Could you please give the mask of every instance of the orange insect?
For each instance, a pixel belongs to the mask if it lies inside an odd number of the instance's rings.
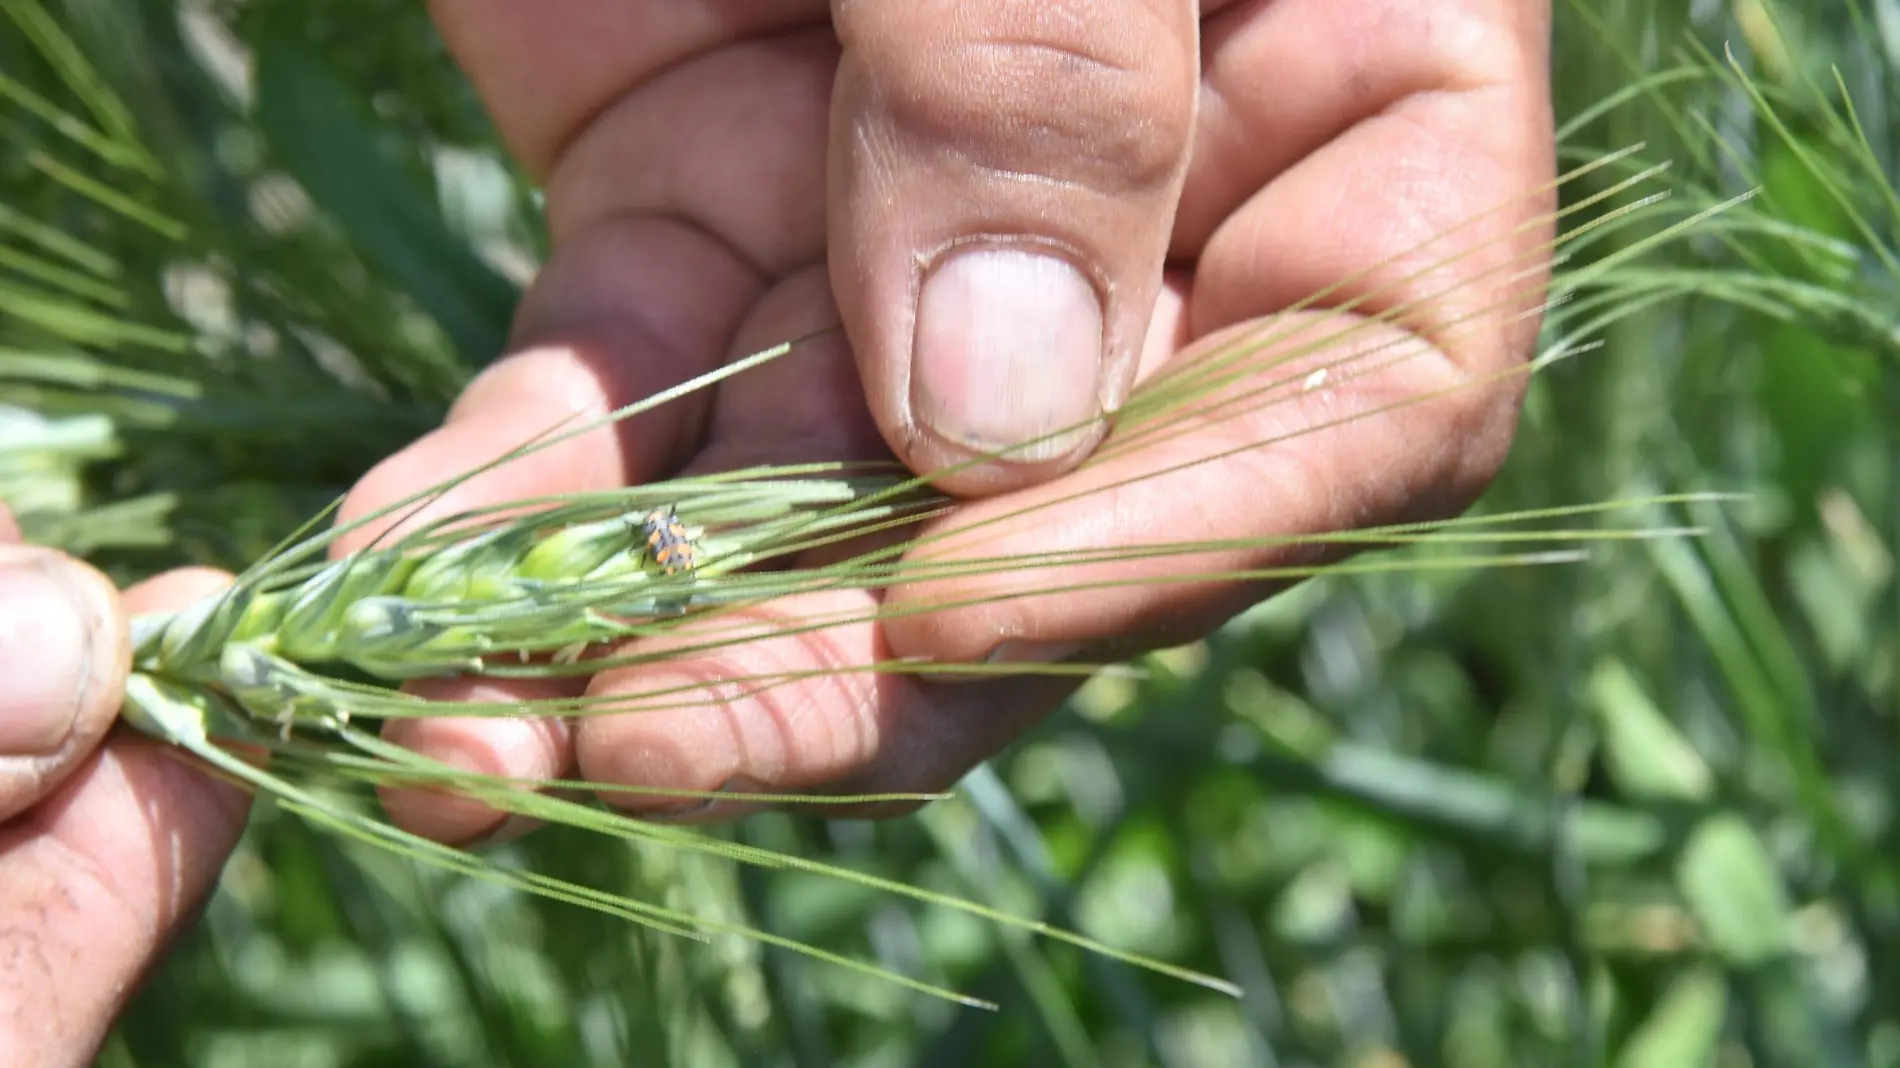
[[[650,559],[658,565],[666,575],[673,575],[692,570],[695,565],[695,545],[685,525],[680,520],[672,507],[651,511],[643,520],[643,530]]]

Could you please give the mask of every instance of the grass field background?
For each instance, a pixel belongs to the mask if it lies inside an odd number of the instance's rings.
[[[1641,161],[1671,163],[1664,221],[1752,189],[1760,194],[1608,277],[1600,293],[1638,307],[1596,335],[1601,347],[1539,373],[1510,464],[1479,508],[1496,512],[1689,490],[1747,494],[1649,517],[1705,527],[1702,537],[1603,546],[1568,568],[1319,579],[1250,613],[1204,643],[1147,658],[1145,681],[1097,680],[1062,713],[917,817],[877,825],[761,815],[728,834],[1048,919],[1242,984],[1240,1001],[960,918],[794,874],[763,874],[554,829],[495,851],[506,861],[737,918],[999,1002],[980,1013],[742,942],[689,943],[342,845],[264,807],[204,917],[130,1007],[102,1062],[114,1066],[788,1065],[1339,1066],[1613,1065],[1622,1068],[1900,1066],[1900,581],[1900,193],[1900,1],[1559,0],[1556,85],[1568,164],[1641,143]],[[247,563],[433,419],[504,336],[512,304],[543,248],[533,194],[512,170],[418,5],[0,0],[0,491],[38,539],[74,547],[128,578],[183,560]],[[1573,270],[1613,250],[1614,240],[1582,249]],[[110,136],[90,145],[60,113]]]

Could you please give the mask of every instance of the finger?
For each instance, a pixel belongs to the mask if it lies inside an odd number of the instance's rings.
[[[217,594],[232,584],[233,578],[230,573],[213,568],[193,566],[171,570],[138,583],[123,592],[121,602],[129,618],[144,614],[176,610]]]
[[[825,134],[838,46],[828,24],[762,39],[735,41],[656,75],[606,107],[567,147],[552,170],[546,188],[549,231],[556,245],[604,221],[636,214],[688,221],[762,273],[774,277],[823,257],[825,230]]]
[[[710,369],[759,285],[754,266],[775,270],[818,254],[821,238],[823,105],[834,48],[826,33],[795,32],[797,24],[823,20],[823,4],[798,0],[739,5],[678,4],[648,0],[612,5],[560,0],[527,11],[517,5],[487,2],[432,5],[432,14],[512,149],[534,173],[547,175],[550,222],[557,250],[520,312],[514,344],[522,350],[475,382],[444,428],[373,471],[345,505],[351,520],[509,449],[568,415],[596,416]],[[421,513],[428,518],[512,497],[612,486],[652,477],[690,455],[703,399],[695,396],[618,426],[618,443],[606,432],[570,440],[461,485]],[[343,540],[339,552],[358,547],[390,524],[382,520]]]
[[[566,435],[618,409],[716,368],[732,328],[761,285],[748,269],[695,230],[664,220],[629,220],[602,225],[557,249],[518,311],[513,354],[486,370],[460,397],[443,426],[377,466],[347,495],[338,522],[357,525],[333,547],[339,554],[359,549],[399,524],[404,530],[469,509],[529,497],[609,488],[656,477],[688,456],[701,435],[706,401],[703,390],[619,422],[565,437],[461,482],[423,505],[369,518],[549,434]]]
[[[34,804],[59,784],[98,743],[115,718],[130,655],[127,625],[113,584],[91,567],[48,549],[0,545],[0,822]]]
[[[956,577],[908,582],[890,590],[886,628],[893,654],[954,662],[1063,660],[1086,652],[1089,660],[1114,659],[1199,638],[1236,612],[1288,584],[1217,580],[1219,575],[1247,569],[1315,564],[1334,555],[1286,540],[1448,509],[1436,485],[1446,450],[1418,448],[1455,430],[1433,406],[1391,407],[1447,386],[1441,364],[1413,334],[1358,321],[1356,336],[1310,359],[1351,364],[1357,357],[1391,364],[1375,374],[1305,389],[1302,364],[1283,365],[1278,397],[1253,401],[1259,410],[1121,450],[1111,437],[1102,459],[1046,485],[967,504],[953,516],[926,527],[905,566],[958,571]],[[1342,329],[1340,317],[1307,314],[1278,320],[1282,328]],[[1225,541],[1224,549],[1143,554],[1144,549]],[[1088,558],[1088,563],[1046,564],[1065,556]],[[1232,547],[1244,539],[1259,539],[1255,548]]]
[[[822,258],[824,238],[825,129],[838,48],[822,0],[790,0],[729,6],[714,17],[705,4],[637,1],[612,5],[557,3],[528,12],[516,5],[485,2],[436,5],[436,18],[507,140],[531,171],[544,176],[549,229],[555,246],[606,221],[636,217],[669,219],[695,230],[770,277]]]
[[[1463,92],[1481,86],[1516,85],[1538,92],[1526,67],[1537,66],[1549,33],[1547,0],[1450,0],[1425,6],[1401,0],[1277,0],[1269,4],[1239,4],[1208,16],[1203,23],[1204,72],[1190,167],[1182,193],[1171,257],[1184,263],[1197,257],[1212,232],[1250,198],[1285,171],[1357,125],[1396,106],[1445,91]],[[1496,133],[1513,139],[1520,132],[1516,118],[1497,124]],[[1295,290],[1303,298],[1315,289]]]
[[[1283,383],[1242,417],[1134,451],[1049,485],[967,507],[952,520],[970,533],[920,551],[933,562],[1127,548],[1153,544],[1302,535],[1453,514],[1480,492],[1507,452],[1522,383],[1494,377],[1520,364],[1532,344],[1549,221],[1552,157],[1540,38],[1493,10],[1487,37],[1466,34],[1457,55],[1441,48],[1435,85],[1386,103],[1276,177],[1210,234],[1186,292],[1182,336],[1200,338],[1179,360],[1187,364],[1264,330],[1301,343],[1336,336],[1340,343],[1303,358],[1335,369],[1308,389],[1298,365],[1265,371],[1258,384]],[[1049,659],[1108,642],[1118,653],[1196,638],[1271,589],[1257,584],[1175,581],[1183,576],[1318,561],[1312,550],[1266,547],[921,583],[893,590],[894,609],[964,606],[894,619],[888,628],[894,653],[962,661],[988,657]],[[1279,320],[1258,319],[1332,285],[1325,303],[1355,301],[1353,314],[1307,313]],[[1310,9],[1304,48],[1348,47],[1324,37],[1322,13]],[[1394,52],[1430,44],[1428,37],[1400,34],[1382,45]],[[1229,452],[1226,458],[1162,475],[1154,473]],[[1112,585],[1071,593],[1032,593],[1095,583]]]
[[[864,407],[848,349],[835,334],[808,343],[721,386],[708,421],[709,444],[686,468],[686,474],[792,461],[873,459],[888,456]],[[525,779],[565,775],[573,763],[571,732],[559,721],[447,717],[392,722],[384,736],[434,759],[479,773]],[[771,339],[799,336],[834,322],[823,268],[813,267],[796,273],[761,297],[732,342],[732,354],[763,348]],[[382,795],[387,813],[399,826],[443,841],[491,839],[506,817],[493,808],[437,791],[391,790]],[[410,685],[410,691],[430,698],[506,702],[579,695],[587,680],[512,681],[457,679]],[[677,780],[642,784],[681,788]]]
[[[891,765],[890,782],[948,782],[1014,729],[983,707],[995,694],[956,693],[942,706],[911,680],[842,672],[879,657],[875,593],[857,590],[786,599],[739,614],[718,613],[705,622],[629,647],[647,655],[689,649],[717,636],[722,648],[678,653],[646,666],[612,670],[595,677],[587,693],[601,703],[636,703],[647,711],[587,716],[574,725],[580,775],[590,781],[679,790],[803,792]],[[849,348],[835,335],[808,344],[723,386],[711,421],[712,439],[691,469],[712,470],[807,459],[864,460],[889,456],[864,404]],[[736,352],[769,338],[797,335],[830,315],[825,271],[816,268],[796,273],[762,299],[735,341]],[[640,812],[680,819],[729,818],[744,810],[731,803],[712,805],[649,793],[607,794],[608,802]],[[834,673],[749,692],[756,687],[731,680],[820,671],[828,666]],[[806,635],[781,633],[822,619],[852,621]],[[834,559],[854,550],[842,544],[819,551]],[[736,642],[735,625],[764,640]]]
[[[6,1064],[84,1064],[166,940],[200,907],[243,827],[248,799],[243,792],[196,769],[173,750],[123,732],[85,758],[48,798],[0,828],[0,1044]],[[229,584],[224,574],[194,569],[167,574],[126,592],[123,603],[130,613],[177,608]]]
[[[1323,294],[1318,306],[1343,306],[1368,315],[1403,310],[1402,323],[1432,341],[1460,371],[1484,374],[1523,358],[1537,330],[1536,318],[1521,314],[1536,306],[1552,223],[1554,155],[1548,69],[1548,2],[1465,0],[1427,6],[1392,0],[1342,5],[1323,0],[1286,0],[1252,8],[1252,21],[1210,30],[1209,105],[1197,136],[1196,165],[1184,198],[1183,219],[1219,219],[1191,249],[1197,256],[1189,329],[1197,337]],[[1482,313],[1498,330],[1454,328]],[[1283,72],[1292,80],[1290,97],[1276,80]],[[1237,187],[1235,175],[1258,180]]]
[[[197,912],[243,829],[248,796],[230,785],[210,779],[170,749],[141,737],[120,735],[95,752],[50,798],[0,829],[0,1048],[11,1052],[6,1064],[87,1065],[91,1051],[171,935]]]
[[[355,523],[511,450],[564,421],[578,426],[717,367],[734,324],[760,288],[751,272],[695,231],[664,220],[626,220],[602,225],[558,248],[517,315],[516,340],[521,349],[486,372],[462,395],[444,426],[378,466],[348,495],[338,522]],[[406,516],[405,528],[466,510],[524,498],[612,488],[656,478],[678,465],[702,437],[709,394],[702,392],[614,424],[573,436],[476,475],[418,508],[403,508],[349,531],[333,549],[339,554],[363,547]],[[477,772],[519,778],[559,776],[571,761],[563,732],[484,718],[446,718],[391,726],[390,737],[428,757]],[[383,799],[391,819],[402,827],[451,842],[493,834],[503,815],[491,809],[434,792],[392,791]],[[523,701],[549,695],[539,685],[488,683],[482,700]]]
[[[853,669],[891,659],[875,622],[876,600],[867,590],[807,594],[716,617],[641,647],[650,653],[671,645],[683,651],[652,665],[602,672],[590,684],[590,696],[654,709],[586,719],[577,728],[576,751],[581,776],[590,781],[696,791],[859,794],[940,791],[1058,704],[1075,684],[1066,678],[1027,678],[951,686],[901,674],[879,674]],[[759,806],[739,800],[699,804],[630,793],[605,795],[609,804],[684,820],[730,820]],[[906,803],[813,809],[829,816],[890,816],[914,807]],[[696,649],[696,635],[717,635],[718,649]],[[841,625],[813,628],[821,620],[842,620]]]
[[[892,448],[917,471],[932,471],[998,449],[1025,445],[1006,462],[959,473],[944,484],[957,491],[994,490],[1035,480],[1075,463],[1101,436],[1101,416],[1126,397],[1157,292],[1192,129],[1197,79],[1196,10],[1191,0],[1113,0],[1055,5],[931,0],[904,4],[834,3],[834,17],[844,50],[833,102],[830,261],[834,290],[858,356],[871,408]]]
[[[513,718],[447,717],[391,721],[382,733],[385,739],[455,768],[490,776],[525,781],[565,777],[572,764],[572,743],[568,725],[558,717],[523,717]],[[493,839],[510,817],[506,812],[449,791],[414,788],[386,788],[378,791],[387,816],[400,827],[439,841],[457,843]],[[404,687],[407,691],[431,700],[509,704],[578,696],[585,691],[586,679],[500,680],[460,677],[429,680]]]
[[[643,85],[657,73],[675,69],[730,42],[753,36],[767,36],[825,17],[825,0],[743,0],[736,2],[630,0],[603,5],[595,0],[541,0],[531,5],[495,0],[436,0],[430,4],[432,16],[451,51],[471,79],[513,155],[537,175],[545,175],[570,143],[588,129],[613,101]]]
[[[786,338],[809,337],[787,354],[723,382],[709,421],[707,444],[685,470],[694,474],[736,470],[751,466],[826,461],[890,461],[890,455],[867,408],[850,347],[839,331],[819,332],[838,323],[824,266],[814,265],[786,276],[757,302],[734,338],[730,352],[735,356],[762,349]]]

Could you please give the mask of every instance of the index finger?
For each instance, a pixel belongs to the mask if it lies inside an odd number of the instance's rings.
[[[85,1064],[156,955],[203,902],[244,826],[248,797],[242,790],[204,773],[160,743],[121,731],[80,761],[59,787],[26,814],[0,826],[0,1063],[71,1066]],[[187,604],[228,585],[228,575],[197,569],[169,573],[127,591],[123,601],[128,612],[157,611]]]
[[[1207,28],[1210,105],[1205,106],[1175,254],[1199,254],[1192,268],[1177,269],[1145,362],[1187,367],[1268,334],[1292,341],[1250,357],[1254,379],[1235,388],[1268,390],[1249,412],[1084,469],[1049,485],[971,504],[941,528],[992,525],[917,551],[933,563],[1209,541],[1254,541],[1256,548],[1039,570],[1031,583],[1041,589],[1107,582],[1112,586],[1024,597],[1021,576],[980,574],[895,588],[888,630],[894,654],[966,661],[992,656],[1054,657],[1099,642],[1152,647],[1201,635],[1266,592],[1259,584],[1163,581],[1189,575],[1315,562],[1312,549],[1264,541],[1452,514],[1470,504],[1503,460],[1514,428],[1522,378],[1511,374],[1533,345],[1552,226],[1554,159],[1547,80],[1548,4],[1477,0],[1422,5],[1401,1],[1285,0],[1235,8]],[[1229,173],[1259,154],[1274,158],[1253,192],[1232,188]],[[1342,340],[1296,369],[1273,360],[1329,335]],[[1269,69],[1312,91],[1291,102],[1260,76]],[[1317,293],[1324,298],[1296,317],[1271,317]],[[1305,154],[1287,163],[1279,146],[1305,138]],[[1152,473],[1219,456],[1160,477]]]

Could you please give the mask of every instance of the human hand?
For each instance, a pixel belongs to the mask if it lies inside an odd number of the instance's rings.
[[[98,571],[50,550],[22,546],[11,516],[0,507],[0,1065],[89,1065],[118,1010],[174,931],[197,912],[243,827],[249,797],[199,770],[157,743],[123,732],[111,735],[130,658],[128,615],[177,608],[222,588],[226,575],[197,569],[168,573],[119,594]]]
[[[890,456],[926,473],[1111,412],[1141,380],[1200,357],[1317,291],[1361,319],[1352,347],[1412,343],[1422,355],[1151,448],[1080,468],[1103,424],[944,482],[965,499],[933,532],[1050,503],[931,559],[1321,532],[1454,513],[1472,501],[1502,462],[1515,426],[1519,386],[1481,383],[1521,363],[1534,341],[1538,252],[1550,236],[1552,159],[1546,0],[1203,0],[917,0],[901,3],[802,0],[444,1],[433,13],[512,151],[544,183],[555,252],[518,312],[511,353],[472,383],[441,428],[379,466],[352,493],[343,518],[362,516],[515,446],[576,412],[595,417],[745,354],[841,320],[845,334],[636,419],[561,443],[462,484],[427,511],[431,517],[512,498],[599,489],[750,464]],[[432,720],[392,725],[392,737],[448,762],[491,773],[696,789],[877,792],[942,789],[1054,707],[1072,683],[1032,676],[953,684],[864,672],[824,674],[746,697],[719,690],[717,679],[916,657],[955,662],[1155,647],[1203,634],[1264,594],[1259,584],[1176,583],[1013,598],[752,642],[572,683],[433,682],[422,693],[478,699],[704,686],[698,707],[562,721]],[[974,576],[886,590],[824,592],[758,608],[756,618],[789,620],[975,600],[1010,586],[1010,577]],[[1284,564],[1292,551],[1258,549],[1074,567],[1064,583]],[[490,832],[498,814],[412,794],[390,795],[399,823],[451,841]],[[1270,440],[1275,444],[1100,494],[1085,491],[1193,458]],[[1341,428],[1294,431],[1469,382],[1481,385]],[[1413,252],[1426,239],[1482,216],[1459,232],[1471,255],[1422,277],[1445,251]]]

